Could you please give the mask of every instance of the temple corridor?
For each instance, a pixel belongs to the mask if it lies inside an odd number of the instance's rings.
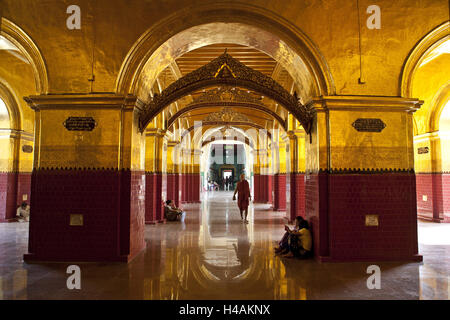
[[[450,299],[450,241],[444,235],[450,233],[450,225],[418,221],[419,252],[424,258],[422,263],[405,263],[391,262],[375,263],[381,267],[381,290],[369,290],[366,286],[368,262],[336,263],[320,263],[314,260],[303,260],[281,258],[273,254],[273,247],[283,234],[285,212],[273,212],[268,204],[250,204],[248,225],[241,222],[235,200],[231,200],[232,192],[212,191],[203,193],[201,203],[184,205],[187,215],[184,223],[170,222],[145,226],[146,249],[128,264],[118,263],[50,263],[29,264],[23,262],[23,255],[28,249],[28,222],[0,223],[0,299],[226,299],[436,299]],[[68,290],[66,286],[66,268],[71,264],[78,264],[81,269],[81,290]]]

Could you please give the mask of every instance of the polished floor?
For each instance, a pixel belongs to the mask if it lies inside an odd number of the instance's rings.
[[[283,233],[283,213],[270,211],[269,205],[251,205],[248,225],[242,223],[235,202],[231,201],[232,192],[211,192],[205,194],[202,204],[185,206],[187,215],[184,223],[170,223],[146,226],[147,249],[130,263],[78,263],[81,270],[81,290],[70,290],[66,287],[68,263],[26,264],[21,258],[27,251],[28,223],[0,223],[0,299],[228,299],[450,299],[450,224],[419,222],[419,234],[420,252],[424,257],[423,263],[377,263],[381,269],[381,289],[368,289],[366,283],[368,276],[366,272],[369,263],[319,263],[312,260],[304,261],[281,258],[273,255],[273,247]]]

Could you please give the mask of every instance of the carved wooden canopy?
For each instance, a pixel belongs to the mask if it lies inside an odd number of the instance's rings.
[[[256,96],[248,91],[239,88],[228,86],[222,86],[220,87],[206,90],[200,95],[194,98],[193,101],[186,106],[182,108],[169,118],[167,126],[168,128],[181,116],[187,112],[201,108],[210,107],[234,107],[245,108],[253,110],[257,110],[267,114],[274,118],[285,130],[286,128],[286,121],[279,116],[279,115],[264,104],[260,95]]]
[[[313,107],[305,106],[297,99],[296,94],[292,95],[273,79],[245,65],[232,57],[231,55],[224,53],[204,66],[182,77],[170,85],[159,94],[155,94],[152,99],[141,112],[139,119],[140,130],[144,131],[149,122],[168,105],[185,96],[197,90],[218,85],[223,85],[246,88],[260,93],[276,101],[287,109],[302,125],[308,134],[310,131],[311,123],[314,111]]]

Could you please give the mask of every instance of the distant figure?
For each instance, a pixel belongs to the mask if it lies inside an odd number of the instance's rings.
[[[225,179],[224,188],[227,192],[229,189],[229,180],[228,175]]]
[[[235,194],[238,193],[238,203],[237,203],[240,211],[241,219],[244,219],[244,223],[248,223],[247,217],[248,213],[248,208],[249,202],[251,199],[249,184],[247,180],[245,180],[245,175],[244,173],[240,175],[240,181],[237,185],[233,195],[233,200],[236,200]],[[245,212],[245,219],[243,216],[243,212]]]
[[[166,203],[164,210],[164,214],[165,218],[169,221],[177,221],[179,217],[181,221],[184,221],[185,216],[185,212],[183,211],[179,208],[177,208],[172,200],[167,200]]]
[[[16,214],[20,222],[25,222],[29,221],[30,208],[27,203],[27,202],[24,201],[17,209]]]

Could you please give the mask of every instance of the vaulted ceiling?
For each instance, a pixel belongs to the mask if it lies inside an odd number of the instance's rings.
[[[169,66],[159,75],[154,87],[153,91],[159,93],[172,83],[181,77],[203,66],[219,56],[225,51],[232,56],[249,67],[271,77],[284,87],[289,92],[293,93],[293,80],[287,71],[271,57],[264,53],[258,50],[253,48],[235,44],[213,44],[196,49],[185,54],[177,59],[174,63]],[[255,92],[247,91],[248,93],[257,97],[260,101],[270,112],[265,112],[257,109],[234,107],[231,109],[235,112],[243,115],[256,124],[267,129],[278,128],[282,127],[280,120],[287,121],[287,111],[272,100]],[[209,114],[221,112],[223,106],[210,106],[203,108],[188,111],[180,114],[181,110],[192,104],[192,102],[205,93],[205,90],[200,90],[170,105],[165,111],[165,119],[171,119],[175,115],[180,115],[180,118],[172,122],[175,126],[183,124],[184,127],[193,125],[194,121],[204,120]],[[269,114],[271,113],[277,117],[278,121]]]

